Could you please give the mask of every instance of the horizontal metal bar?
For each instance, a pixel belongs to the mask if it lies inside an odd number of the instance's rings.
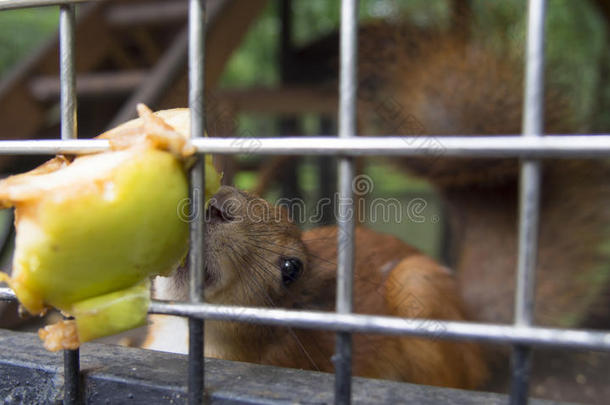
[[[110,145],[107,140],[97,139],[80,139],[78,140],[6,140],[0,141],[0,155],[47,155],[70,154],[88,154],[109,151]]]
[[[199,152],[222,154],[278,154],[319,155],[374,156],[386,155],[401,156],[466,157],[484,157],[488,158],[507,157],[610,157],[610,136],[549,136],[532,139],[515,136],[503,136],[481,137],[467,136],[445,137],[406,137],[392,136],[390,137],[361,137],[347,138],[323,137],[259,138],[206,138],[194,140],[194,144]]]
[[[351,314],[338,314],[330,312],[302,311],[278,309],[258,308],[181,303],[152,300],[148,313],[193,317],[203,319],[230,320],[242,322],[337,331],[394,335],[431,336],[436,338],[485,341],[493,343],[522,344],[537,346],[549,346],[596,350],[610,351],[610,332],[602,332],[586,330],[565,329],[491,324],[468,322],[460,322],[420,319],[410,319],[373,315]],[[10,288],[0,288],[0,300],[14,300],[15,296]]]
[[[540,137],[500,136],[399,137],[357,137],[346,139],[331,137],[257,138],[195,138],[193,142],[198,153],[229,154],[290,155],[401,156],[505,158],[605,158],[610,157],[610,135],[578,135],[564,136],[551,135]],[[92,140],[46,140],[0,141],[0,155],[17,154],[41,154],[45,155],[64,154],[82,154],[103,152],[110,148],[107,140],[94,139]]]
[[[0,11],[17,9],[37,7],[51,6],[80,3],[97,1],[99,0],[0,0]]]
[[[16,296],[12,289],[5,287],[0,287],[0,301],[12,301],[16,300]]]
[[[524,344],[536,346],[551,346],[610,351],[610,333],[585,330],[563,329],[448,321],[421,319],[410,319],[384,316],[308,311],[211,305],[153,301],[148,309],[150,313],[195,317],[208,319],[225,320],[272,325],[326,330],[337,332],[366,333],[396,335],[406,335],[446,339],[473,340],[497,343]]]
[[[153,404],[157,405],[186,404],[188,359],[184,355],[97,343],[85,343],[81,349],[81,367],[87,371],[81,374],[83,390],[83,404],[93,405],[112,404]],[[298,404],[331,404],[333,399],[333,375],[328,373],[277,367],[248,363],[206,358],[206,404],[261,405]],[[16,404],[52,404],[61,403],[62,389],[62,372],[61,357],[44,349],[35,333],[14,332],[0,329],[0,397],[4,403]],[[507,395],[417,385],[393,381],[354,377],[353,402],[360,405],[398,404],[402,403],[424,405],[466,404],[473,405],[507,405]],[[532,400],[531,405],[559,405],[555,402]]]

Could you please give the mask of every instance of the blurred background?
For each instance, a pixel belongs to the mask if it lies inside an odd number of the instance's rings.
[[[255,1],[249,2],[211,1],[208,40],[208,133],[212,136],[334,135],[336,128],[336,58],[339,0]],[[186,107],[185,56],[186,1],[107,0],[79,7],[77,46],[79,137],[90,138],[110,127],[135,116],[135,102],[144,102],[154,109]],[[57,7],[0,12],[0,138],[4,139],[59,137],[59,89],[56,52],[58,11]],[[547,18],[549,82],[569,101],[573,123],[566,132],[602,132],[608,127],[610,116],[605,107],[608,94],[605,1],[583,1],[551,0]],[[379,24],[400,25],[418,29],[417,34],[425,43],[430,35],[458,30],[498,58],[521,60],[525,35],[525,4],[522,0],[490,1],[361,0],[360,17],[363,26],[371,27]],[[417,219],[398,224],[387,221],[369,222],[374,228],[394,234],[437,258],[447,258],[442,202],[428,183],[412,177],[382,159],[370,159],[360,168],[374,183],[368,199],[391,196],[415,207]],[[223,165],[225,181],[243,189],[260,191],[271,201],[281,197],[302,198],[312,210],[319,197],[329,197],[335,188],[333,164],[317,158],[291,158],[289,163],[263,164],[270,158],[245,155]],[[6,174],[30,168],[44,159],[0,157],[0,169]],[[331,208],[322,215],[323,222],[332,221]],[[260,178],[260,166],[269,167],[265,174],[272,179]],[[375,63],[376,54],[363,55],[368,63]],[[268,173],[274,169],[283,173]]]
[[[522,0],[360,0],[359,133],[369,135],[406,135],[438,145],[438,155],[419,159],[372,158],[356,162],[365,188],[359,190],[359,222],[412,244],[457,271],[465,296],[477,319],[510,323],[515,246],[517,164],[513,161],[442,160],[442,135],[469,134],[516,134],[520,133],[526,3]],[[286,201],[294,207],[295,219],[304,228],[334,223],[335,159],[326,157],[261,157],[247,153],[259,137],[336,134],[339,0],[209,0],[206,53],[207,135],[248,137],[242,156],[214,158],[225,183],[256,192],[271,201]],[[135,104],[142,101],[154,110],[187,106],[186,49],[187,1],[170,0],[101,0],[77,7],[78,136],[87,139],[135,116]],[[537,321],[554,326],[609,328],[608,305],[610,197],[607,162],[559,162],[546,164],[540,259]],[[610,50],[608,46],[610,0],[552,0],[548,1],[546,120],[548,133],[608,133],[610,129]],[[0,12],[0,139],[59,138],[59,92],[57,38],[58,8],[45,8]],[[566,358],[554,351],[543,351],[533,395],[603,404],[610,391],[610,361],[589,352]],[[12,246],[12,215],[6,210],[0,217],[0,268],[10,270]],[[45,158],[0,156],[0,171],[3,176],[27,170],[43,162]],[[21,325],[9,307],[2,316],[5,327]],[[504,390],[502,381],[491,389]],[[390,208],[400,206],[399,216]],[[374,210],[380,206],[386,217]]]

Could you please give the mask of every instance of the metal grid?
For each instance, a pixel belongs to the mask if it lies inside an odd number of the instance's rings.
[[[533,326],[533,305],[540,189],[540,158],[605,158],[610,156],[610,136],[543,136],[544,24],[546,0],[529,0],[524,122],[522,136],[482,137],[443,137],[443,155],[463,157],[506,157],[521,158],[519,240],[515,320],[513,326],[476,323],[441,321],[416,326],[394,317],[352,314],[354,243],[354,222],[346,214],[351,207],[348,202],[340,206],[338,224],[343,249],[339,250],[336,313],[219,306],[204,303],[201,272],[204,221],[192,221],[189,262],[191,278],[190,303],[151,302],[150,312],[189,317],[189,404],[200,404],[204,398],[203,369],[203,319],[218,319],[337,331],[335,394],[335,404],[349,404],[351,392],[351,334],[357,332],[473,340],[513,345],[511,404],[527,403],[532,346],[558,346],[575,349],[592,349],[610,351],[610,332],[544,328]],[[426,156],[438,149],[433,145],[416,146],[405,137],[374,138],[356,137],[357,0],[342,0],[339,137],[334,139],[314,137],[260,139],[256,148],[246,151],[253,154],[339,155],[339,191],[343,201],[351,201],[351,182],[354,176],[353,156],[366,155]],[[0,141],[0,154],[81,154],[101,152],[110,149],[106,140],[76,140],[76,107],[74,61],[74,4],[85,0],[0,0],[0,10],[60,4],[61,141]],[[191,174],[191,193],[205,186],[203,153],[234,154],[244,153],[244,146],[234,138],[203,138],[205,124],[203,77],[204,66],[205,0],[189,0],[189,106],[192,112],[191,131],[199,158]],[[65,403],[76,403],[78,399],[78,350],[65,353]],[[0,299],[15,299],[13,292],[7,288],[0,288]],[[201,199],[193,198],[193,213],[203,208]],[[443,326],[444,334],[438,337],[438,326]]]

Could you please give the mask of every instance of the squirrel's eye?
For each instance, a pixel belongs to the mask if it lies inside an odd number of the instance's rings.
[[[303,266],[301,261],[297,258],[280,258],[280,265],[282,276],[282,283],[284,286],[288,286],[297,279],[300,275],[302,271]]]

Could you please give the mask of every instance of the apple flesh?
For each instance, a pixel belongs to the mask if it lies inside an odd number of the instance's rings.
[[[141,118],[125,124],[100,137],[118,141],[119,149],[103,153],[78,157],[71,162],[63,158],[56,158],[31,172],[11,177],[0,182],[0,205],[15,206],[16,244],[11,278],[3,277],[15,292],[22,305],[33,314],[42,314],[50,305],[75,318],[79,341],[83,342],[139,326],[145,322],[149,299],[148,279],[156,275],[169,275],[185,257],[188,244],[188,196],[188,183],[185,169],[187,156],[181,155],[180,150],[188,150],[188,110],[173,110],[153,114],[148,109],[140,111]],[[206,198],[219,188],[220,178],[210,161],[206,160]]]

